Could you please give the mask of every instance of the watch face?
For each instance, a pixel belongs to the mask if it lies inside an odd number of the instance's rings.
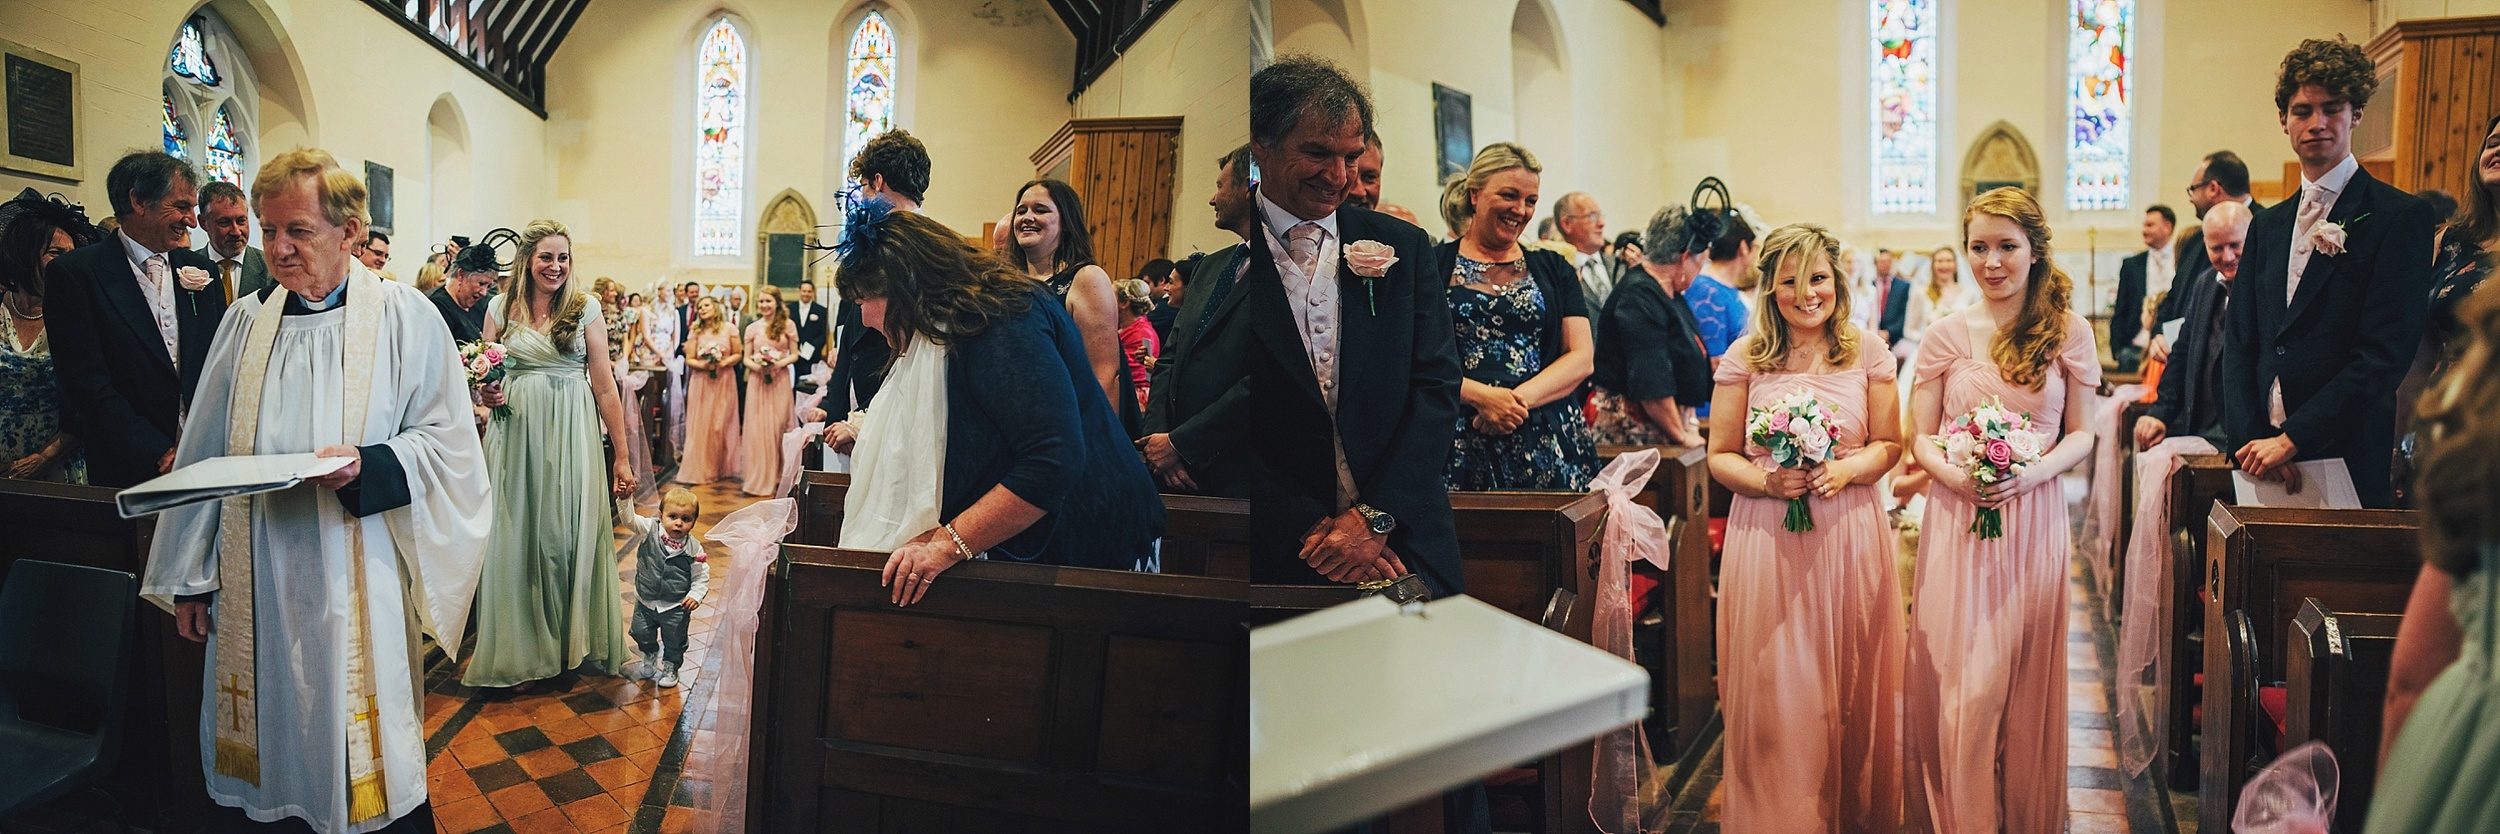
[[[1394,521],[1385,514],[1374,514],[1368,520],[1368,524],[1371,531],[1377,534],[1385,534],[1391,532],[1394,527]]]

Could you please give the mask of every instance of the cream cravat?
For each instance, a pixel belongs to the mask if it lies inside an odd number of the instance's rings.
[[[1320,237],[1323,231],[1316,223],[1305,222],[1295,226],[1288,231],[1289,256],[1304,275],[1315,275]]]

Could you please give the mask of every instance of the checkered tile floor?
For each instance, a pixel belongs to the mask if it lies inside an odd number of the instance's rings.
[[[708,766],[712,748],[710,686],[715,659],[710,649],[719,609],[704,605],[693,616],[680,686],[664,690],[653,683],[583,674],[564,689],[505,698],[460,686],[457,671],[435,682],[424,706],[429,750],[429,792],[439,830],[447,834],[536,834],[540,832],[617,832],[621,834],[669,834],[705,830],[711,786],[698,777]],[[698,538],[724,515],[756,500],[739,494],[733,482],[697,490],[705,507],[695,533]],[[721,547],[708,543],[716,589],[726,564]],[[627,553],[620,566],[620,589],[631,594],[632,556]]]

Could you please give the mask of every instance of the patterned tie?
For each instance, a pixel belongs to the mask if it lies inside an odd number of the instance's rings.
[[[2290,304],[2304,275],[2308,259],[2314,248],[2310,235],[2311,231],[2327,214],[2327,198],[2330,192],[2319,186],[2313,185],[2305,190],[2296,216],[2293,245],[2293,262],[2287,271],[2286,304]]]
[[[234,301],[234,278],[237,262],[232,259],[220,260],[220,273],[219,281],[225,302],[229,307]]]
[[[1288,232],[1289,257],[1305,276],[1315,275],[1320,239],[1323,230],[1314,222],[1305,222],[1291,228]]]
[[[143,269],[151,290],[162,292],[171,276],[166,254],[154,254],[143,262]]]

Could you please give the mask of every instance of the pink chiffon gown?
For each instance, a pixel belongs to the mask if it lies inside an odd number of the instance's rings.
[[[738,390],[734,371],[726,367],[714,372],[691,369],[687,373],[688,386],[685,411],[686,438],[685,449],[674,480],[682,484],[707,485],[721,479],[738,477],[740,435]],[[725,327],[719,331],[691,336],[687,342],[685,353],[691,359],[710,349],[726,354],[735,347],[733,335]]]
[[[1828,499],[1808,497],[1815,529],[1798,533],[1785,530],[1787,499],[1735,496],[1728,515],[1719,590],[1719,678],[1724,715],[1724,829],[1733,832],[1895,831],[1900,821],[1901,687],[1905,637],[1894,542],[1874,485],[1857,483]],[[1841,430],[1835,457],[1855,452],[1867,443],[1872,383],[1895,379],[1894,359],[1875,333],[1861,337],[1856,367],[1820,374],[1753,372],[1734,349],[1718,362],[1715,383],[1748,385],[1748,406],[1761,407],[1802,391],[1833,407]],[[1765,451],[1749,446],[1747,453],[1765,472],[1775,468]]]
[[[2072,554],[2068,510],[2061,486],[2050,482],[2001,505],[2004,536],[1985,541],[1970,533],[1977,505],[1938,484],[1928,487],[1916,571],[1905,716],[1906,747],[1915,780],[1907,794],[1909,829],[1942,833],[2061,831],[2066,821],[2067,766],[2066,647],[2069,560]],[[1986,353],[1993,334],[1972,334],[1972,310],[1940,318],[1929,330],[1916,363],[1916,386],[1941,385],[1942,421],[1949,421],[1992,398],[2051,426],[2061,422],[2069,380],[2096,387],[2101,374],[2090,324],[2082,316],[2068,313],[2067,334],[2037,391],[2006,382]]]
[[[749,369],[741,440],[736,443],[744,493],[751,496],[770,496],[779,491],[783,434],[796,427],[794,383],[790,365],[773,366],[768,364],[764,370]],[[770,355],[785,358],[795,355],[797,344],[795,327],[788,328],[779,340],[766,338],[767,322],[757,321],[746,328],[746,348],[750,356]]]

